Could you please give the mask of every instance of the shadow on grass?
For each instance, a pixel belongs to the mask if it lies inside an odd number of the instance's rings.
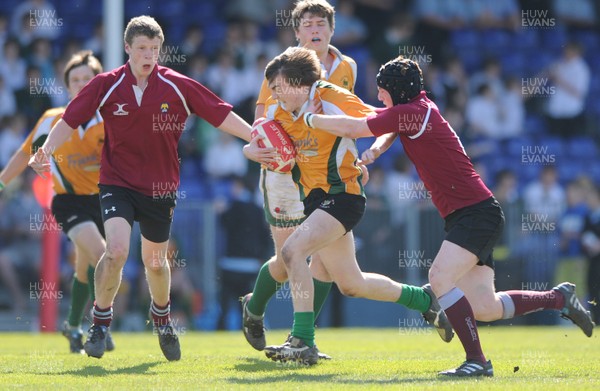
[[[157,361],[155,362],[142,363],[134,366],[114,369],[109,369],[96,365],[92,365],[77,369],[55,373],[53,375],[61,374],[87,377],[92,376],[100,377],[101,376],[126,374],[124,375],[133,374],[139,374],[154,375],[148,372],[149,369],[157,365],[164,363],[164,361]]]
[[[238,384],[246,384],[250,385],[268,383],[275,383],[283,381],[288,382],[310,382],[314,383],[325,382],[333,382],[337,384],[378,384],[382,385],[393,384],[412,384],[438,382],[452,382],[473,381],[473,378],[460,378],[441,376],[402,378],[380,379],[358,379],[344,378],[344,374],[337,374],[333,373],[327,374],[319,374],[311,373],[310,367],[294,364],[284,364],[253,358],[245,358],[245,362],[236,364],[233,368],[238,371],[250,373],[265,372],[271,372],[267,376],[262,375],[256,378],[247,378],[236,376],[228,377],[226,380],[231,383]],[[477,378],[482,380],[488,378]]]

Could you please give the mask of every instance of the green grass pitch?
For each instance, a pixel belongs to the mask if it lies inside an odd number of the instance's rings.
[[[448,369],[461,363],[464,356],[457,337],[449,344],[443,343],[432,329],[317,329],[317,342],[321,350],[333,356],[332,361],[323,361],[312,367],[300,367],[275,363],[250,347],[239,332],[189,332],[181,336],[182,361],[170,363],[165,360],[158,346],[157,337],[149,333],[114,333],[117,350],[105,354],[101,360],[68,353],[67,341],[59,334],[40,334],[8,333],[0,334],[0,389],[65,390],[183,390],[214,389],[307,390],[330,389],[350,390],[354,389],[431,390],[600,390],[600,341],[597,333],[588,339],[576,327],[535,327],[481,326],[480,334],[487,356],[494,363],[495,377],[482,379],[449,380],[438,377],[437,371]],[[280,343],[286,338],[287,330],[267,331],[268,343]]]

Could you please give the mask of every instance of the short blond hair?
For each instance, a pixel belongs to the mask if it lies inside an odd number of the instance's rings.
[[[131,46],[135,37],[138,36],[145,36],[151,39],[158,37],[160,40],[161,46],[164,41],[164,35],[161,27],[153,17],[145,15],[135,17],[130,20],[127,25],[124,34],[124,42]]]

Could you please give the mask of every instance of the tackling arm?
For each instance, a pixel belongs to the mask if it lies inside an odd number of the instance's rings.
[[[251,129],[250,125],[246,122],[234,112],[230,111],[221,124],[217,127],[223,131],[246,141],[248,143],[251,139]]]
[[[304,113],[304,120],[307,125],[312,128],[318,128],[340,137],[352,138],[371,137],[373,136],[367,124],[367,118],[358,118],[342,115],[325,115],[309,113]]]
[[[371,146],[368,150],[364,151],[361,157],[362,162],[366,164],[370,164],[374,162],[381,154],[388,150],[398,135],[398,133],[386,133],[376,138],[375,142]]]

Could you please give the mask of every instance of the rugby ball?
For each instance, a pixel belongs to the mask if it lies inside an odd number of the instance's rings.
[[[279,156],[276,160],[266,165],[268,169],[276,172],[285,173],[291,171],[295,164],[295,148],[290,138],[281,125],[276,121],[263,118],[259,118],[253,125],[251,135],[254,138],[257,134],[264,137],[257,142],[260,148],[276,148]]]

